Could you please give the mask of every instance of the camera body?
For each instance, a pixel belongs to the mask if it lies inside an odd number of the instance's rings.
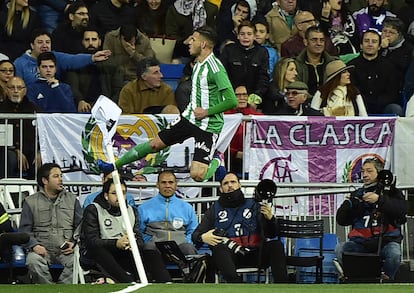
[[[243,247],[233,240],[230,239],[226,237],[227,232],[223,229],[216,228],[213,234],[217,236],[223,237],[225,238],[222,243],[228,247],[233,253],[242,255],[246,255],[250,250],[249,248]]]

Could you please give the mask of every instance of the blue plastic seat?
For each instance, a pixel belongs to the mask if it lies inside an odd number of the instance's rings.
[[[326,233],[323,236],[323,270],[322,283],[338,283],[337,271],[333,263],[333,259],[336,257],[335,252],[335,248],[338,243],[338,238],[336,234]],[[319,238],[300,238],[296,239],[295,246],[295,255],[303,257],[308,257],[319,254]],[[297,273],[297,283],[313,283],[315,278],[315,268],[300,268]]]
[[[162,80],[172,87],[175,92],[176,89],[179,81],[183,75],[183,69],[184,71],[185,64],[160,64],[160,68],[163,75],[163,76]]]
[[[295,255],[298,255],[300,250],[307,249],[319,249],[319,239],[317,238],[298,238],[300,239],[296,239],[295,246]],[[335,250],[335,248],[338,243],[338,238],[336,234],[329,233],[325,233],[323,236],[323,251],[331,250]]]

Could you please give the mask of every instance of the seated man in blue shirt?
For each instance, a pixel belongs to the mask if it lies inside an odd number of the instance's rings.
[[[144,263],[159,258],[160,253],[156,247],[155,242],[162,241],[168,241],[173,240],[178,244],[181,251],[186,255],[193,255],[198,253],[191,240],[192,234],[198,225],[197,217],[193,208],[189,203],[181,199],[176,196],[177,184],[177,180],[175,174],[171,171],[163,171],[158,175],[157,186],[159,193],[154,197],[146,201],[138,207],[140,222],[140,230],[143,235],[144,243]]]

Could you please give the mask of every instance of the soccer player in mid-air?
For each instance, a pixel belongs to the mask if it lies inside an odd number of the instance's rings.
[[[110,172],[124,165],[142,158],[148,154],[158,152],[166,147],[183,141],[191,137],[195,138],[195,147],[193,160],[190,169],[190,176],[196,181],[204,181],[210,179],[215,173],[221,162],[220,156],[214,155],[218,138],[224,123],[223,112],[237,106],[238,102],[224,67],[220,61],[214,56],[213,51],[217,38],[216,32],[209,27],[205,26],[195,30],[189,40],[189,51],[191,55],[196,57],[197,62],[193,69],[190,102],[184,112],[164,129],[160,131],[154,139],[137,145],[120,158],[113,164],[99,160],[98,165],[101,171]]]

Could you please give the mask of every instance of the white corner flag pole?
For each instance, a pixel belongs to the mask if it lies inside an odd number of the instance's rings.
[[[115,169],[112,173],[116,191],[116,193],[120,207],[122,217],[127,231],[128,239],[130,239],[130,243],[131,249],[137,270],[142,285],[147,285],[148,283],[147,277],[138,248],[134,233],[132,227],[127,209],[125,198],[121,188],[120,178],[117,170]],[[108,154],[110,163],[114,163],[115,161],[112,146],[111,144],[105,146]]]
[[[101,95],[92,109],[92,115],[96,120],[99,127],[102,132],[107,154],[109,158],[109,162],[113,164],[115,160],[112,147],[112,138],[116,130],[117,123],[122,111],[118,106],[108,98]],[[120,207],[122,218],[125,226],[134,260],[141,283],[134,286],[143,287],[149,284],[148,282],[142,261],[135,238],[127,209],[125,198],[122,191],[118,171],[115,169],[112,173],[116,191],[116,193]]]

